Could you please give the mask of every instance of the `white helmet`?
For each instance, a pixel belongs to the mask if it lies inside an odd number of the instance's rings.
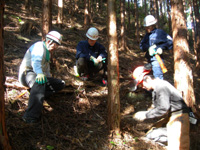
[[[147,15],[144,19],[144,27],[147,27],[153,25],[157,23],[157,19],[155,19],[155,17],[151,15]]]
[[[46,38],[52,39],[54,41],[60,45],[61,45],[62,39],[62,37],[60,33],[56,31],[50,31],[46,36]]]
[[[89,28],[86,34],[87,37],[92,40],[97,40],[99,37],[99,33],[97,29],[93,27]]]

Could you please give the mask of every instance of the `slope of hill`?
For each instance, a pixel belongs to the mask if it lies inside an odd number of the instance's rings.
[[[141,138],[145,133],[153,124],[155,120],[150,122],[137,122],[124,116],[130,115],[137,111],[148,108],[151,103],[150,96],[147,95],[139,88],[136,93],[129,92],[131,81],[131,73],[135,67],[145,64],[144,54],[140,52],[139,48],[133,37],[135,31],[131,30],[126,35],[127,50],[119,51],[120,81],[120,90],[121,112],[122,116],[121,125],[121,137],[115,140],[108,131],[107,122],[107,97],[108,91],[107,87],[100,86],[98,78],[94,81],[83,82],[74,76],[73,68],[75,61],[76,46],[79,41],[86,39],[85,34],[86,31],[83,27],[83,9],[80,9],[78,13],[69,16],[66,5],[64,12],[65,16],[64,24],[62,29],[56,26],[56,4],[54,4],[53,10],[53,29],[57,30],[63,34],[63,43],[54,54],[54,66],[52,72],[55,77],[64,79],[66,82],[66,88],[49,99],[45,101],[43,115],[41,123],[34,125],[28,125],[23,122],[21,118],[27,106],[29,94],[24,88],[20,86],[17,77],[19,65],[28,47],[36,41],[41,40],[41,7],[42,5],[40,1],[34,1],[34,15],[30,16],[24,9],[22,1],[18,1],[6,0],[4,36],[5,40],[5,55],[4,53],[6,82],[16,87],[6,88],[6,124],[12,148],[18,150],[33,150],[44,149],[49,150],[53,149],[58,150],[92,150],[96,149],[101,150],[134,150],[160,150],[165,149],[159,145],[142,140]],[[92,26],[98,27],[100,33],[99,41],[107,48],[106,25],[106,17],[96,13],[94,17]],[[171,53],[166,53],[167,57],[166,65],[169,71],[165,74],[165,78],[173,84],[173,57]],[[191,144],[192,150],[200,149],[198,138],[200,134],[198,130],[198,126],[194,126],[191,131]],[[23,93],[19,98],[18,96]]]

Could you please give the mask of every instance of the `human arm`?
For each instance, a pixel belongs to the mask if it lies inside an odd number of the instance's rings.
[[[146,34],[145,36],[140,43],[140,49],[144,52],[148,51],[149,45],[149,34]]]
[[[160,48],[163,50],[168,50],[173,49],[173,41],[170,35],[169,35],[164,31],[160,29],[156,29],[153,34],[150,35],[150,44],[151,46],[155,44],[157,46],[156,49],[156,51],[159,47]]]
[[[166,114],[170,109],[170,95],[169,91],[166,87],[161,85],[163,87],[160,87],[156,92],[154,97],[153,95],[154,101],[153,99],[154,103],[154,108],[149,110],[146,114],[146,118],[153,118],[160,117]]]
[[[47,67],[42,65],[45,65],[41,62],[45,61],[42,59],[44,59],[44,55],[46,54],[42,44],[41,43],[37,43],[32,47],[30,48],[31,54],[31,63],[33,70],[37,75],[36,78],[36,82],[39,84],[43,84],[47,82],[47,79],[43,71],[43,68],[47,69],[45,68]]]

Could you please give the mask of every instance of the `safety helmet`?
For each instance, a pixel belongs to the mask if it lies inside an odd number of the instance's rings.
[[[46,36],[46,38],[48,38],[54,41],[60,45],[61,45],[62,40],[62,36],[59,32],[55,31],[50,31]]]
[[[135,91],[137,88],[137,84],[138,86],[141,82],[142,84],[143,79],[146,74],[150,73],[151,69],[152,68],[148,68],[147,70],[146,66],[140,66],[136,68],[133,72],[134,85],[133,86],[131,90],[131,91]]]
[[[97,29],[93,27],[89,28],[86,34],[87,37],[92,40],[97,40],[99,37],[99,33]]]
[[[157,19],[154,19],[156,18],[152,15],[147,15],[144,19],[144,25],[142,26],[147,27],[153,25],[157,23]]]

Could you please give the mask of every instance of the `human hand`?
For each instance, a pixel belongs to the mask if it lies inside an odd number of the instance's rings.
[[[155,50],[156,46],[157,45],[153,45],[149,47],[148,52],[149,50],[149,55],[152,56],[156,54],[156,48]]]
[[[134,120],[139,121],[144,121],[146,119],[146,115],[147,111],[140,111],[136,113],[132,116]]]
[[[101,62],[102,60],[102,56],[98,56],[97,59],[98,62]]]
[[[156,52],[157,54],[161,55],[163,52],[164,51],[160,48],[158,48]]]
[[[90,60],[93,61],[93,62],[96,67],[99,63],[97,59],[95,57],[91,56],[90,55]]]
[[[41,84],[47,83],[47,79],[45,75],[43,74],[37,74],[36,79],[35,78],[36,83]]]

